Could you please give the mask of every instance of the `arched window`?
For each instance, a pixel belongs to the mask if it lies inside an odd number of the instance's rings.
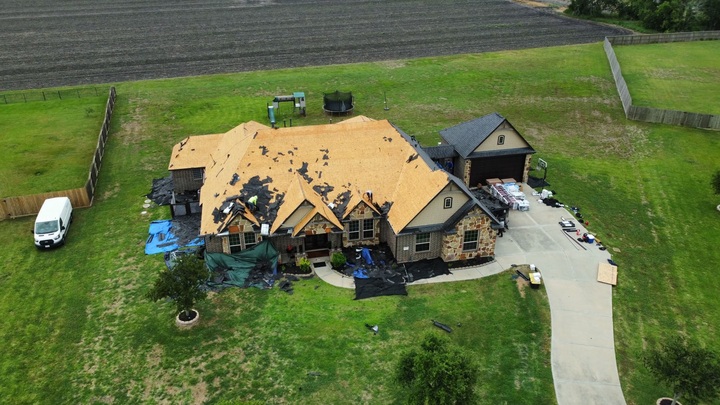
[[[499,135],[497,139],[497,144],[499,145],[503,145],[505,140],[505,135]]]
[[[447,209],[452,208],[453,198],[451,197],[446,197],[444,200],[444,208]]]

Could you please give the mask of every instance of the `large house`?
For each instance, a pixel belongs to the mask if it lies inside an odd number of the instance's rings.
[[[223,134],[190,136],[174,146],[169,166],[176,196],[199,196],[199,204],[190,205],[201,212],[200,235],[205,236],[207,251],[231,253],[250,248],[263,239],[270,239],[280,252],[293,251],[298,258],[305,255],[324,256],[339,248],[386,243],[398,262],[437,258],[447,261],[493,256],[499,220],[474,195],[462,180],[432,159],[412,138],[386,120],[375,121],[362,115],[334,124],[280,128],[271,128],[256,122],[244,123]],[[462,157],[464,149],[456,152]]]

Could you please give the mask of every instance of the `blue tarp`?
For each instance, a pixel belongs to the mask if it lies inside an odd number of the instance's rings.
[[[145,254],[154,254],[173,251],[181,247],[178,244],[178,239],[172,232],[172,220],[158,220],[156,221],[152,221],[149,228],[149,236],[146,242],[145,250]],[[198,237],[183,246],[204,246],[204,238]]]
[[[369,249],[365,247],[363,248],[362,249],[361,254],[363,259],[366,263],[367,264],[371,266],[375,264],[374,263]]]

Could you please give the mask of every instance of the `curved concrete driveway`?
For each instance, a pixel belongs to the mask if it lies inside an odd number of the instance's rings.
[[[612,287],[596,281],[598,263],[607,261],[610,255],[593,245],[583,244],[587,250],[584,250],[564,234],[558,223],[562,217],[571,219],[570,213],[564,209],[547,207],[531,197],[531,209],[526,212],[512,211],[510,218],[510,231],[502,238],[498,238],[496,248],[496,262],[484,266],[459,270],[453,270],[453,274],[419,281],[412,284],[468,280],[499,273],[513,264],[535,264],[542,273],[550,304],[552,324],[551,353],[552,370],[558,405],[592,404],[625,404],[619,380],[615,357],[612,312]],[[352,278],[343,277],[326,266],[315,269],[316,274],[326,282],[343,288],[354,288]]]

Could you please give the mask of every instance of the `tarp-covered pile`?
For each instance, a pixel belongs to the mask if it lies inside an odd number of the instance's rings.
[[[172,220],[162,220],[152,221],[149,227],[149,234],[145,248],[145,254],[154,254],[173,251],[185,246],[204,246],[204,239],[198,236],[199,224],[199,216],[188,216]]]
[[[247,287],[271,288],[278,277],[277,272],[278,252],[269,241],[263,241],[254,247],[234,254],[214,253],[205,253],[205,261],[207,266],[212,272],[211,280],[208,284],[212,287],[217,288],[230,287],[228,286]]]

